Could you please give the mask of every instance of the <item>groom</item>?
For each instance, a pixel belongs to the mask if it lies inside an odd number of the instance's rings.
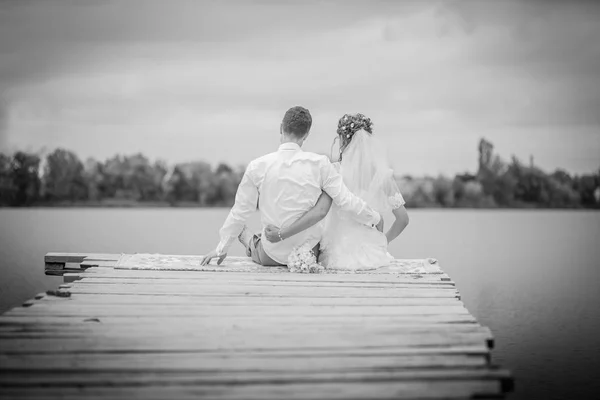
[[[201,265],[207,265],[214,258],[218,258],[217,264],[221,264],[225,258],[229,247],[238,238],[246,248],[246,253],[255,262],[264,266],[278,266],[287,264],[288,257],[294,247],[307,243],[312,247],[318,245],[321,238],[321,225],[317,224],[302,232],[279,242],[273,243],[262,239],[260,234],[252,235],[247,232],[245,222],[259,207],[263,229],[270,224],[281,227],[289,226],[307,211],[312,208],[324,190],[340,208],[353,214],[357,221],[373,228],[381,222],[381,216],[361,199],[350,192],[344,184],[341,176],[326,157],[309,152],[305,152],[301,148],[308,136],[312,123],[311,115],[307,109],[298,106],[290,109],[285,113],[280,129],[281,141],[278,151],[253,160],[248,166],[238,188],[234,205],[220,231],[220,241],[216,249],[204,256]]]

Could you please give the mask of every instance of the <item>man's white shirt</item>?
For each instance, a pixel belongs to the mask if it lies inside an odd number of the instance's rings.
[[[242,231],[247,219],[259,208],[263,232],[266,226],[270,224],[283,228],[289,226],[315,205],[322,192],[326,192],[340,208],[354,214],[357,221],[366,225],[373,226],[379,223],[381,216],[361,199],[351,193],[343,183],[343,178],[326,157],[309,152],[304,152],[296,143],[283,143],[276,152],[271,153],[252,161],[248,166],[238,188],[234,205],[220,231],[220,241],[215,252],[220,255],[226,253],[231,245]],[[272,259],[282,264],[287,264],[287,259],[294,247],[307,243],[312,247],[320,241],[322,233],[322,224],[319,223],[300,233],[277,243],[262,240],[263,249]]]

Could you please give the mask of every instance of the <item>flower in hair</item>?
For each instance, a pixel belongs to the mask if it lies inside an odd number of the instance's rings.
[[[337,133],[345,138],[349,139],[358,131],[362,129],[371,134],[372,134],[372,124],[371,120],[362,114],[358,113],[356,114],[346,114],[339,120]]]

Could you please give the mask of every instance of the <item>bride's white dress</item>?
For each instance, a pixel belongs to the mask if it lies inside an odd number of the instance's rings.
[[[377,138],[362,129],[355,133],[350,143],[344,152],[342,161],[336,165],[343,177],[345,185],[355,194],[365,200],[367,204],[383,214],[393,209],[403,206],[405,202],[399,190],[388,162],[385,148]],[[321,253],[318,261],[327,269],[355,270],[367,270],[389,265],[394,258],[388,253],[387,239],[385,235],[377,230],[356,222],[352,215],[340,210],[334,203],[324,222],[324,231],[321,241]]]

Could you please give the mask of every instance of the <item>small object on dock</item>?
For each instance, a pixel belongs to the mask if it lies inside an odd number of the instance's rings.
[[[356,399],[435,399],[502,398],[514,388],[511,373],[491,363],[492,335],[490,329],[479,324],[463,305],[454,283],[432,259],[396,260],[390,266],[371,271],[348,273],[293,274],[284,267],[261,267],[244,257],[228,257],[223,265],[199,266],[200,256],[167,256],[156,254],[117,255],[52,253],[46,257],[46,273],[64,276],[70,290],[51,290],[0,316],[0,398],[152,398],[279,399],[283,398]],[[83,263],[86,268],[66,267],[71,263]]]
[[[50,296],[63,297],[69,297],[71,296],[71,292],[63,290],[49,290],[45,293]]]

